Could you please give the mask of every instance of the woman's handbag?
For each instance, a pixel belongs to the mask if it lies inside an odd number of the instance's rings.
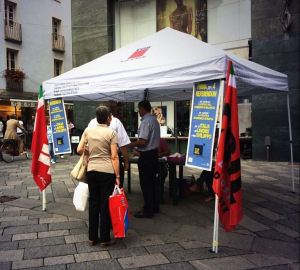
[[[81,182],[79,182],[78,186],[75,188],[74,193],[73,199],[73,203],[77,211],[85,211],[87,206],[89,195],[89,193],[88,184]]]
[[[109,198],[109,205],[111,220],[114,236],[116,238],[124,238],[126,233],[128,229],[128,204],[123,188],[120,189],[116,184],[113,193]]]
[[[71,177],[81,182],[86,182],[86,176],[88,160],[87,154],[86,156],[83,152],[79,160],[73,169],[70,173]]]

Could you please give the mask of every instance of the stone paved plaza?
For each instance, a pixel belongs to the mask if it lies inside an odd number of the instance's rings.
[[[170,270],[183,269],[214,269],[230,270],[241,269],[299,269],[299,165],[295,165],[296,193],[291,193],[291,184],[290,167],[288,163],[257,162],[249,160],[242,161],[242,170],[244,217],[240,225],[233,232],[225,233],[221,227],[219,233],[219,254],[210,253],[213,229],[214,201],[206,203],[200,194],[188,194],[180,200],[178,205],[174,206],[168,194],[168,180],[165,185],[165,203],[161,205],[161,211],[152,219],[130,219],[130,228],[126,238],[117,241],[116,245],[104,248],[99,246],[90,247],[87,242],[87,212],[77,212],[72,203],[72,196],[77,183],[70,179],[69,172],[77,160],[78,156],[65,156],[65,159],[60,159],[52,168],[53,182],[47,189],[47,211],[41,211],[41,195],[30,174],[30,160],[21,159],[9,164],[0,161],[0,196],[14,196],[18,199],[8,202],[0,203],[0,270],[13,269],[121,269]],[[133,164],[132,173],[132,193],[127,194],[131,212],[139,210],[142,204],[142,197],[138,182],[137,167]],[[185,169],[184,175],[198,175],[199,171]]]

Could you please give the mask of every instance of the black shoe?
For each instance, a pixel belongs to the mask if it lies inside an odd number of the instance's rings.
[[[110,240],[101,242],[100,241],[100,246],[103,247],[105,247],[110,246],[115,244],[117,242],[113,239]]]
[[[89,242],[89,246],[95,246],[98,242],[98,240],[89,240],[88,244]]]
[[[154,207],[153,213],[154,212],[156,214],[160,212],[159,207]]]
[[[153,216],[153,214],[148,214],[142,211],[138,211],[140,212],[136,212],[134,215],[135,218],[152,218]]]

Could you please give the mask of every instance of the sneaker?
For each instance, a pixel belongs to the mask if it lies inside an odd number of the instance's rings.
[[[56,162],[56,160],[55,162],[52,158],[50,162],[53,164],[57,163]]]
[[[60,159],[64,159],[64,155],[59,156],[62,158]]]

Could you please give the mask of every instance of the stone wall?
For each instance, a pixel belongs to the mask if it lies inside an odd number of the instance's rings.
[[[113,6],[112,1],[106,0],[72,0],[72,31],[73,53],[73,67],[79,66],[95,59],[113,50],[113,21],[112,12]],[[77,128],[84,129],[90,120],[95,117],[95,108],[99,105],[100,101],[98,102],[74,102],[74,121]]]
[[[289,79],[290,98],[294,152],[294,159],[299,162],[299,76],[300,72],[299,63],[299,0],[291,0],[288,9],[292,16],[292,23],[289,30],[286,34],[282,29],[280,18],[283,11],[284,0],[252,0],[252,55],[253,61],[288,75]],[[266,160],[265,136],[271,136],[272,142],[270,153],[270,161],[286,161],[290,160],[289,143],[289,133],[286,94],[264,94],[252,96],[253,158],[259,160]]]

